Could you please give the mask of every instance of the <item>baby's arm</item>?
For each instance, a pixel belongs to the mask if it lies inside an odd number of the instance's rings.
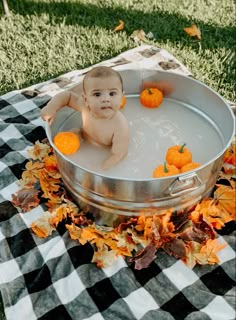
[[[41,116],[44,120],[48,120],[50,124],[52,123],[55,117],[57,111],[66,106],[70,107],[78,111],[81,111],[80,102],[80,97],[76,94],[72,92],[68,91],[64,91],[54,96],[48,103],[41,111]]]
[[[117,164],[119,162],[126,156],[128,152],[129,138],[129,130],[128,123],[126,119],[125,118],[121,126],[117,126],[117,128],[115,128],[114,136],[113,136],[111,152],[111,156],[106,159],[103,164],[102,167],[103,170],[107,170],[111,168]]]

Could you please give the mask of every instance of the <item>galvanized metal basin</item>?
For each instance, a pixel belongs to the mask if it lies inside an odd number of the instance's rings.
[[[141,137],[144,137],[143,149],[132,157],[140,158],[146,153],[146,167],[142,170],[137,170],[137,176],[125,167],[132,155],[116,169],[110,172],[101,171],[93,168],[90,164],[96,157],[90,157],[81,165],[78,161],[82,151],[72,157],[66,157],[57,150],[53,143],[53,137],[60,131],[66,131],[81,127],[81,114],[67,107],[59,111],[52,126],[46,125],[47,136],[55,151],[63,181],[76,202],[85,210],[94,213],[98,223],[110,225],[128,216],[139,215],[140,213],[149,215],[153,213],[153,209],[158,211],[172,207],[176,210],[189,208],[211,193],[222,165],[223,154],[230,144],[235,131],[235,119],[232,111],[226,101],[216,92],[204,84],[192,78],[168,72],[145,70],[124,70],[120,72],[124,82],[124,88],[127,98],[127,105],[123,111],[130,123],[132,134],[130,145],[131,150],[138,133],[139,120],[147,119],[147,135],[144,131]],[[152,169],[162,161],[168,146],[185,141],[193,153],[193,160],[202,163],[200,167],[192,171],[174,176],[155,179],[151,178]],[[155,111],[151,110],[149,115],[139,103],[139,94],[142,81],[166,81],[174,90],[165,98],[162,106]],[[147,139],[152,139],[151,146],[147,147]],[[150,176],[143,172],[147,172],[150,166]],[[153,127],[150,132],[150,123]],[[156,149],[151,147],[156,144]]]

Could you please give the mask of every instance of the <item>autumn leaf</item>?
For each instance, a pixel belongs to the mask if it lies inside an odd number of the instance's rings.
[[[231,186],[227,186],[221,185],[220,187],[219,185],[214,194],[215,199],[217,199],[217,207],[222,211],[226,211],[230,216],[225,215],[226,220],[225,223],[236,219],[236,189],[232,188]]]
[[[119,21],[119,25],[115,27],[113,31],[120,31],[124,29],[124,21],[120,20]]]
[[[135,262],[135,269],[140,270],[144,268],[147,268],[156,257],[156,251],[157,251],[156,247],[152,244],[150,243],[149,245],[139,251],[134,257],[130,259],[130,262]]]
[[[28,153],[33,160],[41,160],[46,156],[52,151],[52,148],[48,145],[44,143],[40,143],[39,141],[36,141],[33,147],[28,149]]]
[[[50,213],[47,211],[43,213],[43,215],[31,224],[31,227],[33,231],[37,236],[41,238],[45,238],[51,235],[52,231],[56,228],[52,226],[49,221],[51,217],[51,213]]]
[[[50,220],[49,221],[49,222],[52,226],[57,227],[58,223],[62,221],[67,218],[68,214],[68,211],[66,207],[62,205],[63,206],[61,206],[57,208],[53,211],[52,211]]]
[[[186,255],[182,260],[188,267],[192,269],[197,263],[197,258],[196,260],[195,254],[199,253],[202,247],[202,244],[199,243],[194,241],[189,241],[186,245]]]
[[[218,240],[216,239],[213,240],[209,239],[206,243],[206,244],[202,246],[199,253],[195,253],[194,256],[196,259],[197,263],[202,264],[200,265],[211,264],[209,265],[215,264],[220,262],[218,256],[215,254],[226,246],[226,244],[222,244],[218,245]]]
[[[146,35],[144,31],[145,30],[139,29],[134,31],[133,32],[130,37],[136,42],[141,41],[145,41],[146,39],[145,37]]]
[[[196,207],[194,211],[191,212],[191,219],[195,222],[199,221],[199,220],[202,214],[204,220],[206,221],[216,229],[220,229],[224,226],[226,222],[228,222],[232,220],[232,218],[229,213],[225,210],[222,210],[218,204],[217,206],[214,199],[203,199]]]
[[[192,26],[184,28],[184,30],[188,35],[192,37],[196,36],[200,41],[201,39],[201,32],[199,28],[194,24],[192,24]]]
[[[44,166],[47,171],[48,171],[49,175],[57,179],[61,178],[61,176],[59,172],[57,161],[55,155],[51,155],[49,156],[45,156],[43,160]]]
[[[165,242],[162,244],[162,248],[170,255],[172,255],[177,258],[184,258],[186,255],[186,246],[185,242],[181,239],[177,239],[175,238],[168,242]]]
[[[41,188],[43,192],[43,197],[48,198],[50,198],[52,193],[58,191],[60,187],[61,180],[59,179],[55,179],[52,177],[50,177],[46,170],[42,169],[38,172],[38,176]]]
[[[74,224],[66,224],[66,227],[69,232],[69,234],[72,240],[79,240],[81,236],[82,229]]]
[[[41,170],[44,166],[44,164],[38,161],[34,162],[33,161],[28,161],[25,167],[26,169],[22,174],[22,180],[25,181],[25,184],[30,185],[32,185],[37,182],[38,174],[39,170]]]
[[[38,206],[40,201],[38,197],[38,195],[39,191],[33,188],[29,189],[30,188],[24,188],[22,189],[21,189],[14,194],[12,194],[12,202],[16,207],[20,207],[21,208],[23,212],[27,212],[34,208]]]
[[[93,257],[92,262],[96,264],[98,268],[104,268],[108,267],[113,264],[115,260],[116,260],[118,256],[116,254],[113,250],[109,250],[109,248],[108,247],[104,245],[104,246],[101,250],[97,251],[95,251]]]

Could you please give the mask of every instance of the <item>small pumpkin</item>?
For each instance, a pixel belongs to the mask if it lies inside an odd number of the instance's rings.
[[[180,169],[181,173],[196,169],[196,168],[200,166],[202,164],[195,162],[191,162],[185,165]]]
[[[59,132],[54,138],[54,143],[58,150],[63,153],[63,154],[68,155],[75,153],[80,147],[80,141],[78,135],[72,132]]]
[[[185,148],[186,144],[182,144],[184,145],[177,145],[170,147],[167,151],[166,156],[166,160],[168,164],[176,166],[179,169],[185,165],[191,162],[192,162],[192,154],[190,150],[186,147]]]
[[[126,97],[127,96],[123,95],[120,107],[120,109],[123,109],[126,103]]]
[[[179,169],[174,166],[175,165],[170,165],[165,162],[164,163],[163,165],[160,165],[154,169],[153,174],[153,178],[157,178],[162,177],[175,175],[179,173]]]
[[[140,101],[142,105],[148,108],[155,108],[159,107],[163,100],[163,94],[159,89],[155,88],[147,88],[143,90],[140,95]]]

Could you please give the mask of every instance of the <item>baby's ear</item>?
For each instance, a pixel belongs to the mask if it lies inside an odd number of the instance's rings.
[[[87,106],[87,98],[84,92],[82,93],[82,97],[86,106]]]

